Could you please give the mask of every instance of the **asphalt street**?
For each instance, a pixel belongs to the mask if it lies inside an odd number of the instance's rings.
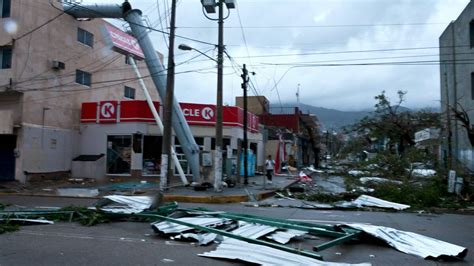
[[[58,223],[50,225],[23,226],[20,231],[0,235],[0,265],[202,265],[244,265],[240,262],[201,257],[196,254],[215,249],[216,244],[202,247],[188,242],[181,242],[155,235],[148,223],[126,222],[117,222],[89,227],[85,227],[75,223]],[[351,211],[324,211],[287,208],[246,207],[241,204],[183,204],[179,207],[205,207],[209,209],[321,223],[364,223],[387,226],[402,230],[410,231],[432,237],[468,248],[471,252],[474,245],[474,215],[446,214],[410,213]],[[320,252],[326,261],[353,263],[367,262],[378,265],[474,265],[474,256],[469,252],[464,261],[439,261],[427,260],[400,252],[380,243],[363,242],[339,245]],[[13,207],[44,207],[76,205],[88,206],[96,200],[88,199],[41,197],[0,196],[0,202],[9,204]],[[300,242],[291,242],[296,247]],[[308,241],[322,241],[313,239]]]

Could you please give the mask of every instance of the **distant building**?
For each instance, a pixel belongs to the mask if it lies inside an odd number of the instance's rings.
[[[285,154],[285,158],[279,158],[280,160],[298,167],[312,164],[317,167],[319,163],[321,138],[319,123],[317,117],[312,114],[304,114],[298,107],[290,108],[282,108],[279,113],[272,113],[270,109],[270,103],[266,97],[262,96],[252,96],[248,98],[248,110],[259,117],[259,121],[265,128],[264,134],[265,150],[265,155],[272,155],[275,159],[277,153],[282,154],[281,157]],[[236,105],[242,108],[243,102],[242,97],[236,97]],[[258,166],[263,167],[263,162],[258,161]],[[277,152],[282,148],[285,152]]]
[[[444,129],[442,133],[441,156],[445,161],[449,165],[458,161],[464,166],[474,171],[474,160],[473,147],[468,138],[467,132],[459,120],[454,119],[452,107],[459,111],[465,110],[471,124],[466,126],[471,127],[474,122],[474,64],[470,61],[474,59],[474,3],[471,1],[466,7],[455,21],[451,22],[439,38],[440,54],[440,66],[441,110],[445,121]]]

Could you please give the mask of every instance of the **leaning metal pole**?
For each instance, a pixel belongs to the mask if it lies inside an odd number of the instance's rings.
[[[89,4],[85,5],[72,3],[64,2],[62,4],[66,13],[76,18],[124,18],[130,25],[131,29],[141,48],[145,56],[145,61],[150,73],[152,79],[162,100],[166,94],[166,72],[161,64],[147,31],[148,27],[144,25],[142,18],[142,12],[137,9],[132,9],[128,2],[124,2],[121,6],[112,4],[106,5]],[[200,181],[199,148],[195,141],[188,124],[176,99],[174,97],[173,102],[173,114],[172,122],[173,128],[182,148],[192,172],[193,176],[193,183]]]

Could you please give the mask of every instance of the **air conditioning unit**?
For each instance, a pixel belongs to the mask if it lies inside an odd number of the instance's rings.
[[[61,70],[65,69],[65,63],[60,61],[54,60],[52,62],[52,68],[57,70]]]

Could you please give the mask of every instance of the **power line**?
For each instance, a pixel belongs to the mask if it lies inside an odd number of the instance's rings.
[[[449,24],[449,22],[441,23],[442,22],[436,23],[418,23],[397,23],[375,24],[344,24],[322,25],[279,25],[257,26],[246,26],[245,29],[282,29],[305,28],[338,28],[359,27],[376,27],[399,26],[416,26],[439,25],[444,25]],[[208,26],[181,26],[178,28],[187,29],[202,29],[213,28]],[[226,29],[239,29],[241,26],[226,26]]]
[[[454,48],[451,46],[445,46],[441,47],[437,46],[432,46],[428,47],[419,47],[397,48],[374,49],[362,50],[357,50],[335,51],[325,51],[301,53],[281,54],[258,55],[250,56],[252,58],[278,57],[303,56],[312,55],[317,55],[340,54],[363,53],[376,52],[380,52],[403,51],[425,50],[434,49],[441,49]],[[468,45],[460,45],[456,47],[471,47]],[[245,58],[249,56],[241,56],[242,57],[234,57],[237,58]]]

